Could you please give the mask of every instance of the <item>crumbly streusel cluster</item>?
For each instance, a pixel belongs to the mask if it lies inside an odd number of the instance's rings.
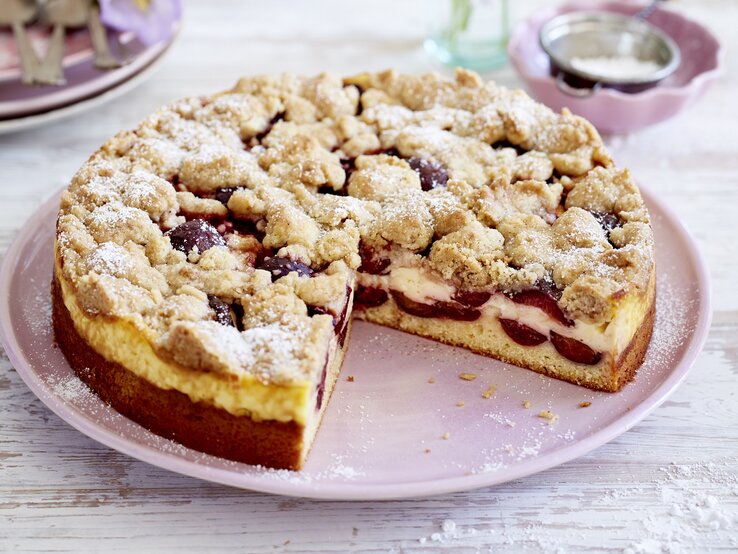
[[[561,291],[560,305],[569,317],[603,324],[611,318],[615,297],[635,288],[645,288],[653,265],[653,240],[644,203],[627,170],[616,170],[591,124],[565,111],[559,115],[523,94],[483,82],[476,74],[459,69],[453,82],[433,74],[410,76],[389,71],[341,79],[325,74],[312,78],[289,76],[243,78],[232,90],[210,97],[184,99],[155,113],[134,129],[111,138],[78,172],[62,198],[58,227],[58,249],[65,279],[73,285],[83,309],[90,314],[121,317],[135,324],[162,354],[188,367],[232,373],[253,372],[266,381],[285,382],[307,377],[320,365],[314,357],[333,332],[331,316],[311,308],[340,304],[363,250],[401,249],[413,256],[416,265],[454,282],[458,288],[516,292],[547,279]],[[220,222],[221,238],[213,237],[206,247],[174,248],[171,230],[194,218]],[[275,281],[273,271],[256,267],[265,253],[313,268],[312,277],[296,271]],[[238,326],[222,325],[214,319],[219,303],[238,307]],[[248,224],[250,232],[232,231],[233,222]]]

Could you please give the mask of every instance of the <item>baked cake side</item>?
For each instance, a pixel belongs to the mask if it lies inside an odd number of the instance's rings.
[[[243,78],[233,89],[212,96],[184,99],[157,111],[134,130],[117,134],[86,162],[62,196],[55,240],[54,325],[58,343],[80,377],[120,412],[160,434],[204,452],[270,467],[299,468],[303,464],[334,384],[347,345],[352,311],[361,318],[460,346],[594,389],[616,391],[633,377],[644,356],[653,325],[655,290],[653,237],[645,204],[628,171],[615,167],[594,127],[567,111],[557,114],[522,93],[483,82],[476,74],[459,69],[453,81],[431,74],[412,76],[389,71],[340,79],[330,75]]]

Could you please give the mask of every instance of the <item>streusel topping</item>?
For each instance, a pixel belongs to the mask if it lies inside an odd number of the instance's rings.
[[[593,126],[565,110],[559,115],[524,94],[484,82],[473,72],[458,70],[454,81],[431,74],[411,76],[388,71],[343,79],[324,74],[311,78],[288,75],[244,78],[231,90],[213,96],[184,99],[156,112],[133,130],[113,136],[79,171],[62,197],[58,226],[58,250],[64,278],[74,287],[86,313],[126,319],[143,331],[160,354],[193,369],[234,374],[251,373],[265,382],[286,383],[315,377],[338,314],[325,310],[340,305],[365,250],[398,249],[416,257],[418,265],[462,288],[516,293],[545,280],[560,291],[559,304],[568,317],[594,323],[608,323],[618,298],[633,290],[645,290],[653,265],[653,239],[644,202],[628,171],[615,168]]]

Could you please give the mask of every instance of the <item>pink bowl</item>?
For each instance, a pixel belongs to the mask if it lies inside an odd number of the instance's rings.
[[[535,98],[556,110],[568,107],[571,111],[588,119],[602,132],[608,134],[629,133],[668,119],[700,98],[723,72],[724,51],[716,38],[703,26],[675,12],[659,9],[648,20],[669,35],[681,49],[682,61],[676,72],[653,88],[637,93],[626,93],[604,87],[588,98],[580,98],[569,95],[558,89],[555,80],[550,73],[549,59],[539,44],[538,36],[541,26],[552,17],[573,11],[590,10],[608,11],[633,15],[642,7],[632,3],[581,1],[542,11],[518,25],[512,35],[508,48],[511,61]]]

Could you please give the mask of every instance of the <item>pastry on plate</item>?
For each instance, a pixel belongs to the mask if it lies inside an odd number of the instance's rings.
[[[458,346],[593,389],[616,392],[634,376],[648,345],[654,320],[655,276],[653,239],[647,209],[628,171],[614,166],[592,124],[565,111],[559,115],[520,92],[483,82],[476,74],[459,69],[453,81],[431,74],[412,76],[389,71],[340,79],[332,75],[245,77],[232,89],[218,94],[181,100],[152,114],[136,128],[112,137],[84,164],[62,196],[57,225],[52,293],[55,338],[78,376],[115,409],[154,432],[206,453],[252,464],[293,469],[302,467],[340,370],[354,317]]]

